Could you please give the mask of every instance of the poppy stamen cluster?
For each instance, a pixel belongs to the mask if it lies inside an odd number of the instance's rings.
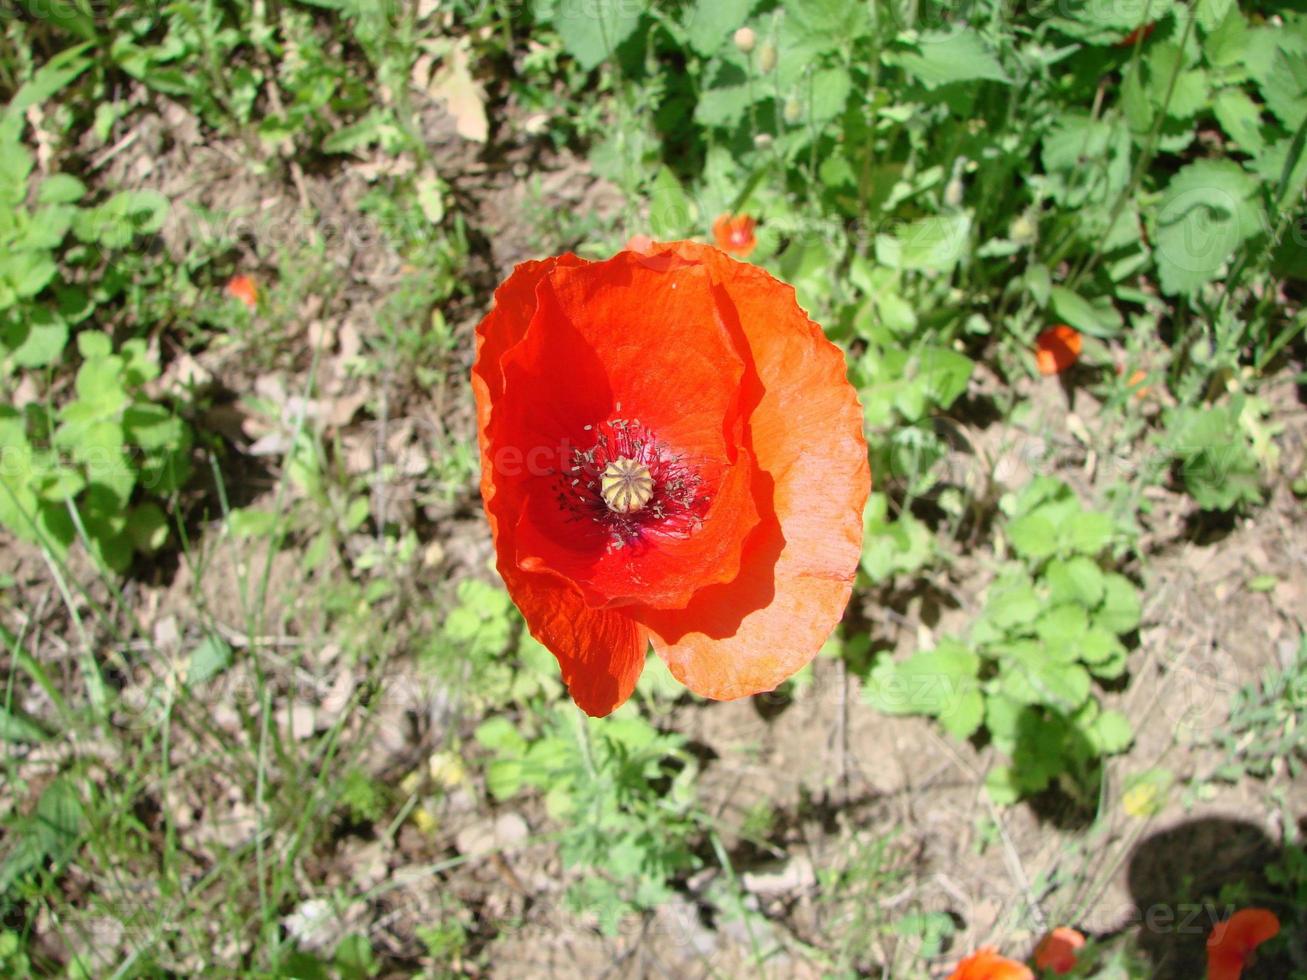
[[[590,438],[589,449],[573,449],[557,495],[559,507],[573,519],[588,521],[608,535],[608,551],[643,543],[649,535],[687,537],[701,525],[711,500],[698,473],[680,456],[671,451],[637,419],[614,418],[583,429]]]

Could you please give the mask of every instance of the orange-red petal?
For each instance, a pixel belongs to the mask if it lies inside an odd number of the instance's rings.
[[[1082,348],[1082,338],[1078,331],[1065,324],[1058,324],[1040,333],[1036,339],[1035,352],[1037,367],[1041,374],[1050,375],[1060,373],[1074,364],[1079,358]]]
[[[676,678],[698,694],[717,699],[731,699],[771,690],[811,660],[841,618],[849,597],[861,549],[861,513],[871,487],[861,409],[847,378],[844,356],[798,306],[793,290],[756,267],[735,262],[714,249],[691,242],[661,247],[680,261],[701,264],[710,270],[722,315],[750,357],[748,438],[758,465],[756,497],[772,504],[750,536],[737,579],[701,590],[682,610],[650,610],[636,614],[652,630],[654,646]]]
[[[1035,965],[1041,969],[1049,969],[1059,975],[1068,973],[1075,968],[1078,952],[1086,942],[1085,936],[1078,931],[1068,927],[1056,927],[1043,939],[1035,950],[1034,959]]]
[[[1263,908],[1249,908],[1236,911],[1230,918],[1214,926],[1207,940],[1208,980],[1239,980],[1248,959],[1256,947],[1277,935],[1280,930],[1280,922],[1275,914]]]
[[[999,955],[995,947],[983,947],[962,960],[949,976],[947,980],[1035,980],[1031,970],[1023,964]]]
[[[501,357],[506,389],[491,417],[487,431],[498,450],[526,463],[510,491],[517,512],[516,557],[522,570],[550,572],[577,585],[592,608],[640,603],[661,608],[681,607],[700,588],[736,577],[744,540],[759,518],[753,498],[753,457],[739,442],[743,428],[739,388],[745,365],[716,313],[707,273],[689,266],[672,272],[651,268],[632,253],[621,253],[606,262],[552,270],[537,283],[535,315],[520,342]],[[645,541],[617,543],[603,526],[559,506],[559,471],[596,425],[614,419],[647,429],[691,466],[711,494],[701,527],[690,535],[669,535],[652,528]]]

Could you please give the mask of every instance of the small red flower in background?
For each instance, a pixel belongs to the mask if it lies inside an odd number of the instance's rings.
[[[257,307],[258,289],[254,279],[247,275],[234,275],[228,281],[224,290],[227,295],[240,301],[252,310]]]
[[[861,409],[847,378],[844,355],[797,306],[792,288],[703,244],[655,243],[647,255],[625,251],[602,263],[570,255],[521,264],[496,292],[494,308],[478,326],[473,382],[477,405],[483,500],[494,538],[499,571],[533,635],[554,653],[574,701],[590,715],[606,715],[631,696],[651,643],[679,681],[706,698],[733,699],[773,689],[812,659],[842,616],[861,552],[862,512],[870,487]]]
[[[751,254],[756,246],[755,230],[757,221],[748,215],[733,215],[722,214],[715,220],[712,228],[715,241],[718,247],[731,254],[743,258]]]
[[[999,955],[995,947],[983,947],[961,961],[946,980],[1035,980],[1031,970],[1021,963]]]
[[[1082,349],[1082,338],[1078,331],[1065,324],[1058,324],[1040,333],[1036,339],[1035,350],[1036,364],[1040,374],[1049,375],[1061,373],[1074,364],[1079,357]]]
[[[1035,950],[1034,963],[1039,969],[1048,969],[1059,975],[1068,973],[1075,968],[1078,952],[1086,942],[1085,936],[1078,931],[1068,927],[1056,927],[1043,939]]]
[[[1229,919],[1215,925],[1207,940],[1208,980],[1238,980],[1257,946],[1277,935],[1280,930],[1280,922],[1274,913],[1262,908],[1250,908],[1237,911]]]
[[[655,243],[653,238],[648,235],[641,233],[637,233],[629,238],[625,247],[626,250],[644,254],[651,252]]]

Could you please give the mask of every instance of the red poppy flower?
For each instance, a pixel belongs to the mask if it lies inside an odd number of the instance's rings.
[[[1215,925],[1207,940],[1208,980],[1238,980],[1257,946],[1277,935],[1280,929],[1280,922],[1275,914],[1263,908],[1250,908],[1237,911],[1227,920]]]
[[[1048,969],[1059,975],[1068,973],[1075,968],[1078,952],[1086,942],[1085,936],[1078,931],[1068,927],[1057,927],[1047,934],[1035,950],[1034,959],[1035,965],[1041,969]]]
[[[647,255],[624,251],[604,262],[587,262],[570,254],[520,265],[496,293],[495,306],[478,327],[473,382],[477,405],[484,503],[495,542],[498,569],[534,636],[555,654],[574,701],[590,715],[605,715],[630,697],[651,641],[676,678],[701,696],[728,700],[772,689],[812,659],[844,612],[860,553],[862,511],[870,486],[861,410],[846,376],[844,355],[799,308],[791,287],[706,245],[655,243]]]
[[[1034,980],[1034,975],[1024,964],[999,955],[994,947],[983,947],[961,961],[946,980]]]
[[[736,215],[722,214],[715,220],[712,228],[715,241],[718,247],[731,254],[743,258],[748,256],[756,246],[755,230],[757,221],[748,215]]]
[[[1074,364],[1079,357],[1082,349],[1082,338],[1078,331],[1065,324],[1058,324],[1040,333],[1037,337],[1035,354],[1037,368],[1042,375],[1051,375],[1061,373]]]
[[[225,287],[225,292],[228,296],[236,299],[245,304],[247,308],[252,310],[257,306],[258,289],[254,280],[249,275],[235,275],[230,278]]]

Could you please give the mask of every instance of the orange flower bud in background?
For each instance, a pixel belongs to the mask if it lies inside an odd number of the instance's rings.
[[[755,230],[756,222],[751,216],[722,214],[715,220],[712,228],[715,242],[722,250],[741,258],[748,256],[756,246]]]
[[[1047,969],[1059,975],[1068,973],[1075,968],[1078,952],[1085,944],[1085,936],[1076,930],[1068,927],[1057,927],[1047,934],[1035,950],[1034,963],[1039,969]]]
[[[1077,361],[1082,349],[1082,338],[1078,331],[1065,324],[1059,324],[1040,333],[1036,339],[1035,357],[1038,370],[1042,375],[1051,375],[1063,372]]]
[[[257,307],[258,289],[254,280],[249,275],[234,275],[227,283],[224,290],[227,296],[234,298],[244,303],[247,308],[253,310]]]

